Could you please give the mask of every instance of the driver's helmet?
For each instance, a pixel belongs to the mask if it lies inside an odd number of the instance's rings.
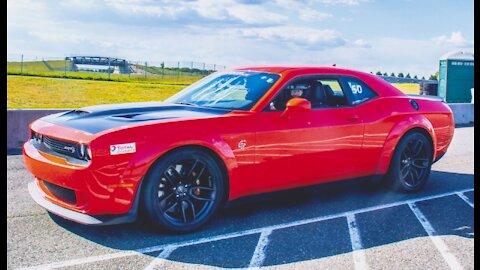
[[[297,97],[301,97],[305,98],[307,95],[311,87],[309,84],[293,84],[288,87],[290,92],[291,97],[295,98]]]

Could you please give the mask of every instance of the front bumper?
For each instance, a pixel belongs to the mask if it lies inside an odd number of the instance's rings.
[[[139,190],[141,182],[141,177],[132,176],[129,169],[114,164],[122,164],[110,159],[96,158],[97,164],[90,163],[87,167],[69,163],[64,159],[40,151],[29,141],[23,145],[23,154],[25,166],[34,176],[36,180],[29,185],[29,191],[34,201],[49,211],[63,217],[83,224],[98,225],[114,224],[133,221],[136,216],[138,205]]]
[[[136,211],[131,211],[124,215],[110,215],[94,216],[85,214],[78,212],[65,208],[53,203],[46,199],[47,194],[45,194],[38,184],[38,181],[35,181],[28,184],[28,189],[31,196],[34,201],[38,204],[44,208],[49,212],[75,222],[87,225],[110,225],[133,222],[136,220]]]

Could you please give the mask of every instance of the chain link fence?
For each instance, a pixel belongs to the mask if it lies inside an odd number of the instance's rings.
[[[191,61],[134,61],[108,56],[96,56],[74,55],[63,57],[48,57],[17,54],[7,54],[7,74],[12,75],[25,75],[51,77],[102,80],[122,81],[139,80],[160,80],[167,77],[181,81],[181,77],[196,76],[201,77],[226,68],[227,67],[223,65]]]

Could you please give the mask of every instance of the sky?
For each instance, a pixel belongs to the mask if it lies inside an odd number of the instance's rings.
[[[230,67],[250,65],[281,64],[335,65],[369,72],[406,73],[427,78],[438,70],[438,61],[443,54],[457,50],[473,52],[474,41],[474,0],[261,0],[67,0],[59,1],[7,0],[7,60],[19,59],[22,53],[26,59],[59,58],[72,55],[88,55],[113,56],[128,60],[154,63],[181,61],[202,62]]]

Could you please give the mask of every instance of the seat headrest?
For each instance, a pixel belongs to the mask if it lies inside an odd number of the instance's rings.
[[[324,85],[324,88],[327,93],[333,95],[334,93],[334,92],[330,86],[331,85]]]

